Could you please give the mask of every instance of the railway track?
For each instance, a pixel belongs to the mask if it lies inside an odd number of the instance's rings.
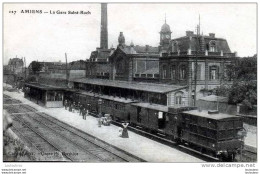
[[[3,103],[6,104],[19,104],[22,102],[20,101],[15,99],[7,98],[3,98]]]
[[[14,131],[20,135],[28,142],[38,150],[38,152],[43,153],[50,147],[50,154],[56,151],[58,151],[65,156],[67,160],[74,161],[101,162],[139,162],[144,160],[138,158],[130,154],[124,152],[98,139],[57,120],[51,117],[44,113],[37,112],[34,108],[28,105],[22,104],[20,105],[5,105],[4,107],[12,116],[15,123]],[[41,142],[44,141],[46,142],[41,146],[37,141]]]
[[[101,162],[105,161],[105,160],[91,153],[83,148],[77,143],[75,138],[70,137],[71,139],[67,137],[62,136],[55,130],[51,129],[43,123],[30,118],[29,114],[21,114],[19,115],[17,114],[13,116],[18,119],[22,124],[24,124],[35,132],[42,137],[43,137],[54,146],[61,151],[63,155],[67,157],[72,161],[78,161],[97,162]]]
[[[242,153],[242,158],[241,162],[256,162],[257,160],[257,149],[253,148],[253,147],[245,145],[243,150]]]
[[[26,146],[30,147],[31,154],[27,154],[37,161],[71,161],[71,158],[64,156],[64,158],[58,148],[54,146],[51,142],[47,141],[44,137],[39,134],[34,130],[30,127],[29,127],[25,124],[21,124],[20,120],[16,119],[18,118],[13,118],[13,124],[12,128],[13,132],[17,134],[23,142],[26,142]]]
[[[55,118],[49,116],[45,113],[38,113],[38,114],[34,116],[37,116],[39,120],[40,118],[42,123],[43,119],[44,120],[54,125],[57,125],[64,129],[66,129],[66,131],[69,131],[72,135],[77,136],[81,138],[90,143],[100,147],[103,152],[105,153],[106,151],[111,153],[119,158],[121,158],[125,161],[134,162],[145,162],[144,160],[137,157],[133,155],[126,152],[124,152],[116,147],[109,144],[99,139],[80,130],[65,123],[61,122]]]
[[[11,98],[9,95],[3,94],[3,98],[5,99],[8,98],[6,99]]]

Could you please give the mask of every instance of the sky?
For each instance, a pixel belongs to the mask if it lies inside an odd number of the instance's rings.
[[[232,52],[237,52],[239,57],[252,56],[257,53],[257,8],[256,3],[154,3],[109,3],[107,7],[108,9],[108,45],[116,47],[118,43],[118,37],[120,32],[124,33],[126,44],[130,44],[132,40],[135,45],[145,45],[158,46],[160,37],[159,33],[162,25],[164,24],[166,13],[166,23],[171,26],[172,35],[172,39],[183,36],[187,30],[195,31],[195,27],[199,22],[199,14],[200,16],[201,30],[205,36],[209,33],[215,33],[217,37],[227,39],[230,48]],[[97,3],[69,3],[57,4],[53,3],[37,4],[13,4],[4,4],[4,64],[7,64],[10,58],[19,57],[25,57],[27,67],[32,60],[45,61],[65,61],[65,53],[67,53],[69,62],[82,59],[84,60],[89,58],[92,50],[93,51],[100,46],[100,39],[101,5]],[[42,14],[27,14],[21,13],[21,10],[42,10]],[[89,12],[92,14],[69,14],[68,11],[82,11]],[[67,13],[67,14],[57,14],[58,11]],[[55,12],[55,14],[50,14],[50,11]],[[12,11],[16,11],[15,15]]]

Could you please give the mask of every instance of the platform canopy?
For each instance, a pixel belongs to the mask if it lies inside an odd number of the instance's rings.
[[[67,88],[61,87],[48,85],[36,83],[25,83],[25,86],[30,87],[36,88],[39,89],[48,91],[49,90],[63,90]]]
[[[118,88],[129,89],[143,91],[158,93],[166,93],[174,91],[183,89],[187,87],[187,86],[174,85],[160,84],[149,83],[139,82],[120,81],[116,80],[97,79],[96,79],[83,78],[79,79],[70,80],[73,82],[88,84],[94,85],[105,86],[113,87]]]

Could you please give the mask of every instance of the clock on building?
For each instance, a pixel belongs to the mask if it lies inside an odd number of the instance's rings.
[[[166,35],[166,38],[169,39],[170,39],[170,35]]]

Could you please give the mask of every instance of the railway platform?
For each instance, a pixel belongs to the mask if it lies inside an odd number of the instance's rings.
[[[83,116],[79,116],[79,113],[74,113],[70,112],[64,108],[45,108],[23,97],[23,93],[12,92],[4,91],[4,93],[20,101],[33,107],[39,111],[37,112],[44,112],[49,115],[57,119],[75,127],[110,144],[119,148],[126,152],[134,155],[148,162],[204,162],[204,161],[189,154],[185,153],[173,148],[155,141],[151,140],[147,138],[130,131],[128,130],[129,138],[121,138],[119,135],[119,127],[114,125],[98,127],[98,119],[92,116],[87,116],[85,121],[82,117]]]
[[[103,126],[99,127],[97,118],[88,115],[84,121],[81,115],[80,117],[78,113],[74,113],[70,112],[64,108],[45,108],[40,106],[35,103],[24,98],[23,93],[12,92],[4,91],[4,93],[14,98],[19,100],[23,103],[25,103],[35,108],[40,112],[44,112],[49,115],[59,120],[77,128],[112,145],[117,147],[146,161],[151,162],[205,162],[198,158],[186,153],[180,151],[176,149],[152,140],[142,136],[128,130],[129,138],[121,138],[119,135],[119,127],[114,125],[107,126]],[[245,143],[247,144],[247,139]]]

